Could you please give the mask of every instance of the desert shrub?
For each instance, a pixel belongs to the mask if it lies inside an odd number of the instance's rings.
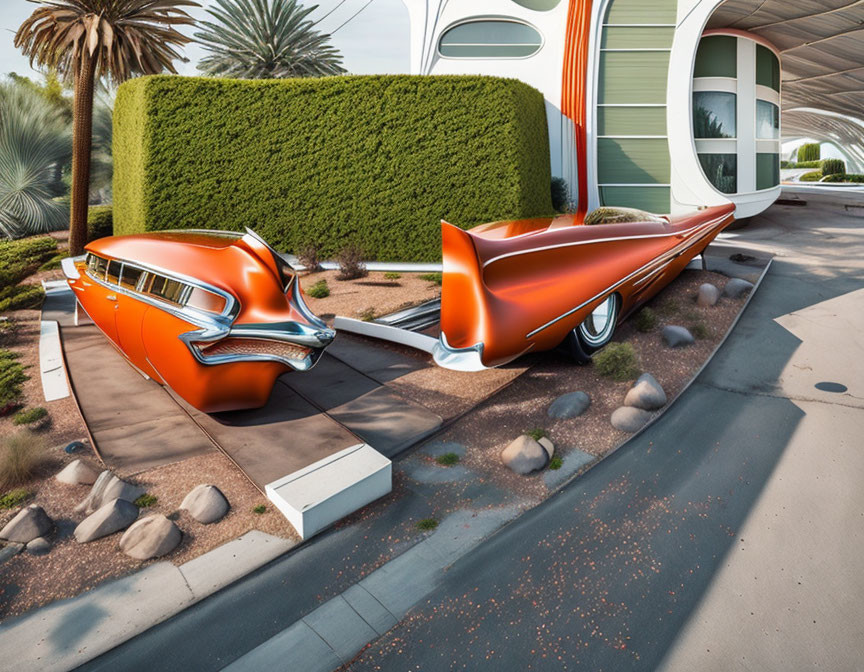
[[[10,311],[32,308],[38,308],[42,303],[44,296],[44,291],[41,285],[33,284],[17,285],[5,288],[0,291],[0,313]]]
[[[68,256],[69,253],[63,252],[57,254],[41,265],[38,269],[38,271],[42,271],[55,270],[61,268],[62,260]]]
[[[55,240],[48,236],[40,236],[10,241],[0,241],[0,290],[14,286],[34,272],[46,261],[57,254],[57,245]]]
[[[0,488],[6,488],[20,484],[31,478],[44,463],[47,457],[44,441],[39,437],[26,430],[22,432],[4,437],[0,443]]]
[[[326,279],[321,279],[315,283],[306,290],[306,293],[313,298],[319,299],[324,298],[330,295],[330,290],[328,285]]]
[[[4,343],[11,339],[16,334],[19,325],[17,321],[4,316],[5,317],[0,317],[0,343]]]
[[[155,496],[148,493],[145,493],[135,499],[134,504],[136,506],[139,508],[148,508],[153,506],[158,502],[158,497]]]
[[[635,351],[632,345],[628,343],[611,343],[593,356],[594,363],[599,374],[617,381],[625,381],[634,379],[641,373]]]
[[[548,438],[549,436],[548,432],[543,428],[538,427],[528,431],[524,433],[530,437],[537,441],[538,441],[542,438]]]
[[[563,459],[558,455],[554,455],[550,460],[548,465],[548,469],[553,470],[557,470],[561,468],[563,464]]]
[[[843,160],[834,158],[825,159],[820,162],[821,173],[825,176],[838,174],[840,175],[845,174],[846,170],[845,162]]]
[[[423,274],[419,275],[419,279],[430,282],[439,286],[441,286],[443,282],[443,273],[439,272],[432,272],[434,273]]]
[[[822,177],[821,171],[812,171],[804,174],[799,177],[799,181],[804,182],[815,182],[819,181]]]
[[[307,272],[312,272],[320,270],[320,260],[317,247],[313,244],[306,244],[301,247],[296,256]]]
[[[387,280],[393,281],[397,280],[401,278],[401,274],[397,272],[386,272],[383,277]]]
[[[29,409],[23,410],[16,413],[13,420],[13,424],[18,425],[29,425],[40,421],[48,416],[47,410],[43,407],[34,407]]]
[[[635,319],[635,325],[637,330],[644,333],[650,332],[657,326],[658,320],[657,314],[650,307],[645,307],[636,314]]]
[[[374,307],[368,307],[358,312],[358,315],[361,320],[365,322],[369,322],[373,321],[376,317],[376,311]]]
[[[339,273],[336,278],[339,280],[350,280],[368,276],[368,272],[363,261],[363,251],[358,247],[353,245],[342,248],[336,257],[339,265]]]
[[[689,326],[690,333],[698,340],[703,340],[709,337],[710,333],[708,328],[703,322],[697,322]]]
[[[113,209],[111,205],[95,205],[88,208],[87,224],[88,232],[88,242],[101,238],[113,235]]]
[[[308,240],[317,241],[323,258],[333,258],[346,240],[362,241],[370,260],[437,261],[441,256],[440,218],[466,228],[486,222],[552,214],[549,142],[543,94],[519,80],[484,76],[441,76],[379,75],[270,80],[243,80],[203,77],[154,76],[133,78],[118,87],[114,116],[114,213],[116,234],[172,229],[178,227],[241,230],[251,221],[261,223],[258,232],[279,250],[296,250]]]
[[[819,143],[805,143],[798,148],[798,161],[802,162],[819,161],[821,151]]]
[[[584,217],[584,225],[631,223],[649,222],[654,223],[665,223],[664,219],[652,213],[634,208],[616,207],[611,207],[603,206],[593,210]]]
[[[16,489],[3,494],[0,498],[0,510],[4,509],[8,510],[19,506],[29,498],[31,497],[31,493],[29,491],[22,489]]]
[[[568,206],[569,200],[569,189],[567,181],[563,178],[559,177],[553,177],[551,181],[551,199],[553,208],[558,212],[564,212]]]
[[[29,378],[24,371],[24,367],[19,363],[17,354],[5,349],[0,349],[0,410],[4,409],[18,401],[21,395],[23,383]]]
[[[428,531],[436,529],[438,525],[438,521],[433,518],[427,518],[421,520],[416,523],[416,527],[421,530]]]
[[[252,508],[253,513],[260,515],[265,513],[267,509],[265,505],[261,504],[259,504]]]
[[[452,452],[448,452],[437,457],[436,461],[439,465],[446,466],[451,466],[456,464],[460,462],[460,456],[456,453]]]

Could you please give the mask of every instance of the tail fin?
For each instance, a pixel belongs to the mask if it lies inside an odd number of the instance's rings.
[[[478,253],[471,235],[465,231],[442,220],[441,225],[443,261],[443,278],[441,300],[441,330],[450,346],[457,348],[471,347],[483,340],[484,325],[486,321],[487,300],[486,291],[482,278],[482,269]]]

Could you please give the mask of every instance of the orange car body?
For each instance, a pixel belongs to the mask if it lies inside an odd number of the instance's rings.
[[[81,306],[114,346],[144,375],[170,388],[191,405],[205,413],[263,407],[278,376],[290,370],[304,371],[312,368],[335,334],[306,307],[299,284],[291,267],[257,235],[199,231],[154,233],[98,239],[85,247],[87,255],[63,266],[69,283]]]
[[[554,348],[612,293],[618,294],[621,319],[659,292],[733,220],[734,204],[701,209],[687,216],[664,217],[662,222],[584,225],[582,214],[485,224],[466,231],[442,221],[443,269],[440,340],[433,354],[437,362],[448,368],[471,370],[502,365],[525,353]]]

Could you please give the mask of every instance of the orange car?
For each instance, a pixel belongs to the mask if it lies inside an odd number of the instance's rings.
[[[305,371],[312,368],[336,334],[307,309],[293,269],[256,234],[247,229],[246,235],[206,231],[170,232],[103,238],[86,245],[87,256],[65,261],[64,271],[78,301],[96,325],[139,372],[172,390],[198,410],[210,412],[255,408],[265,405],[277,377],[288,370]]]
[[[577,360],[586,361],[589,354],[609,342],[619,321],[672,281],[733,219],[734,204],[703,209],[683,217],[647,216],[648,221],[585,225],[582,215],[500,222],[478,226],[466,231],[442,221],[443,265],[440,336],[432,356],[442,367],[468,371],[502,365],[530,351],[548,350],[563,344]]]

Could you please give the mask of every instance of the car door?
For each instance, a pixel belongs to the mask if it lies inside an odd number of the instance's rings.
[[[94,323],[115,345],[119,345],[116,328],[117,292],[110,284],[107,273],[110,265],[119,274],[119,262],[111,261],[91,254],[87,270],[81,277],[80,281],[81,291],[77,291],[77,298],[84,310]]]
[[[120,279],[120,287],[122,291],[118,293],[117,308],[115,312],[115,321],[119,345],[122,351],[133,365],[147,376],[160,383],[164,382],[148,360],[144,346],[142,334],[144,320],[147,311],[154,309],[145,302],[138,291],[138,285],[146,271],[133,265],[124,263]]]

